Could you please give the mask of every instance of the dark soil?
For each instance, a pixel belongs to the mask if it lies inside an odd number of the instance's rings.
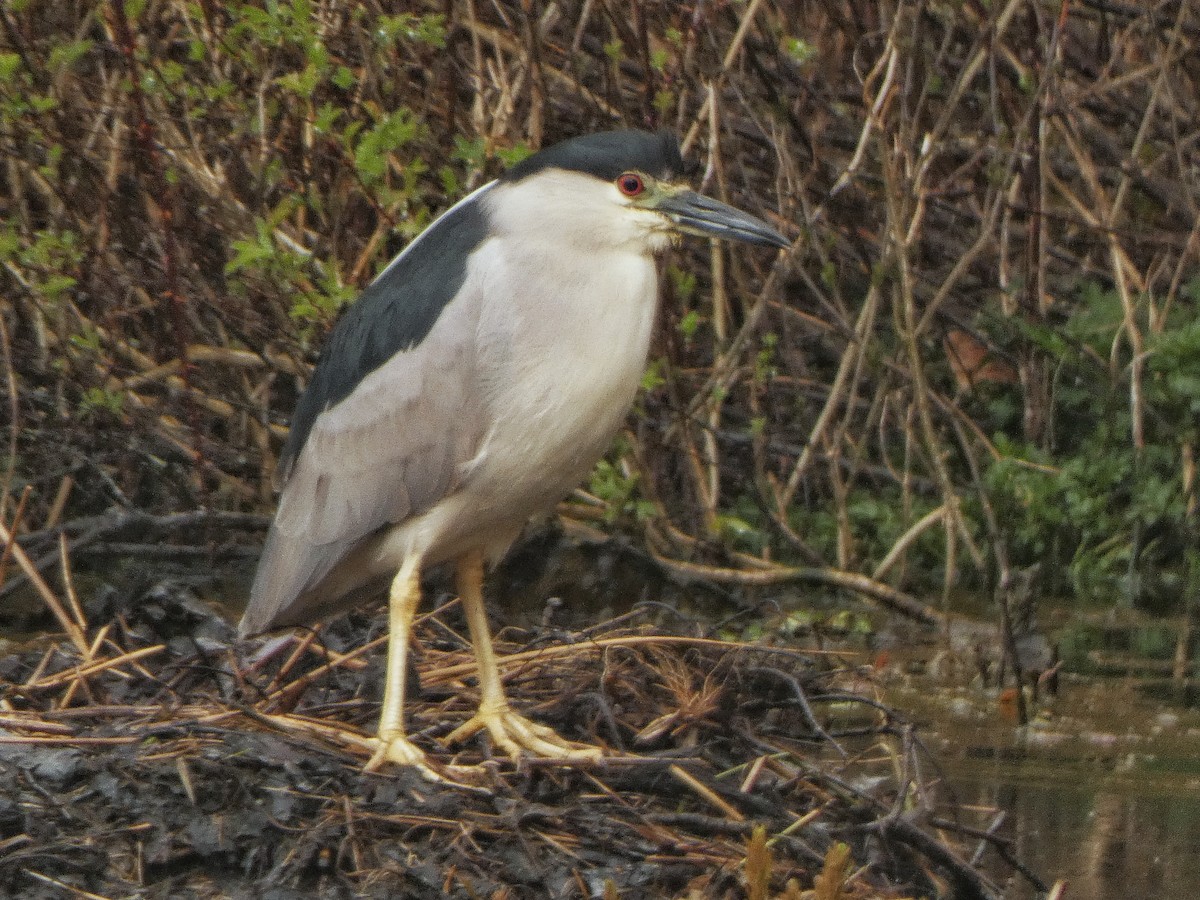
[[[238,644],[228,624],[185,591],[162,585],[124,604],[102,590],[83,614],[106,625],[86,627],[90,660],[66,639],[12,653],[0,663],[0,892],[21,897],[746,897],[748,879],[782,896],[799,897],[847,843],[853,864],[835,874],[841,897],[999,896],[986,880],[961,861],[967,852],[925,830],[938,805],[930,786],[893,777],[930,768],[911,732],[894,714],[857,693],[871,688],[867,672],[833,656],[628,629],[618,623],[572,635],[509,629],[500,636],[508,689],[521,709],[569,737],[604,745],[613,757],[594,768],[494,758],[481,738],[451,749],[438,740],[469,715],[475,701],[470,658],[453,601],[424,619],[418,635],[420,686],[408,708],[411,730],[434,764],[462,782],[436,784],[407,769],[365,774],[362,741],[375,727],[382,674],[381,615],[354,614],[315,631]],[[746,862],[757,824],[772,835],[768,862]]]

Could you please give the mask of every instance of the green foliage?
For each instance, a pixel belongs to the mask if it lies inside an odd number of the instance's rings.
[[[0,83],[7,83],[12,81],[16,75],[21,63],[21,59],[19,54],[10,52],[0,52]]]
[[[1150,343],[1147,370],[1147,402],[1154,408],[1156,424],[1171,430],[1178,439],[1195,440],[1197,433],[1197,417],[1200,413],[1200,320],[1191,319],[1166,332]]]
[[[93,42],[85,39],[81,39],[54,46],[51,50],[47,63],[47,69],[50,74],[54,75],[59,73],[63,70],[72,68],[86,54],[92,50]]]
[[[884,557],[900,537],[918,520],[932,510],[933,505],[928,497],[910,500],[911,511],[906,517],[899,487],[892,485],[865,485],[851,490],[845,502],[845,512],[852,544],[854,568],[873,569]],[[833,505],[816,505],[809,508],[797,503],[789,512],[789,524],[820,555],[829,559],[837,559],[839,519]],[[910,547],[907,556],[911,569],[917,577],[931,578],[944,563],[944,533],[939,529],[926,529]]]
[[[674,293],[679,300],[686,303],[692,300],[696,294],[697,282],[697,277],[694,272],[672,264],[667,269],[667,274],[670,279]]]
[[[784,48],[789,57],[799,65],[805,65],[818,55],[818,49],[800,37],[789,36],[784,39]]]
[[[532,154],[533,150],[525,142],[520,142],[511,147],[502,147],[496,149],[496,155],[506,169],[523,160]]]
[[[355,166],[364,183],[370,186],[381,181],[387,171],[389,157],[396,151],[405,147],[422,135],[422,127],[409,109],[401,108],[391,113],[380,116],[374,124],[358,139],[354,153]],[[409,171],[415,175],[421,172],[410,166]]]
[[[331,324],[340,310],[354,299],[359,292],[356,287],[340,283],[330,274],[320,280],[318,288],[301,290],[291,306],[290,313],[293,319],[305,325],[314,324]]]
[[[42,90],[41,85],[50,79],[50,73],[45,71],[35,74],[27,69],[20,54],[3,50],[0,54],[0,125],[26,125],[28,117],[37,117],[49,113],[58,107],[59,102],[56,97]],[[57,57],[56,68],[61,70],[67,63],[81,55],[71,51],[70,47],[80,48],[82,41],[75,44],[58,46],[51,49],[51,53]]]
[[[756,504],[751,503],[744,497],[733,503],[730,512],[718,514],[714,523],[717,534],[729,548],[753,554],[759,554],[771,544],[771,535]]]
[[[761,346],[755,358],[755,382],[764,383],[776,374],[776,355],[778,344],[778,335],[770,332],[762,335],[760,340]]]
[[[225,266],[231,288],[239,293],[249,293],[256,286],[272,285],[277,291],[280,285],[291,285],[287,293],[292,299],[290,310],[291,317],[303,326],[326,325],[332,322],[338,311],[356,295],[358,289],[341,283],[331,274],[318,275],[316,287],[312,285],[309,275],[310,259],[278,245],[275,239],[272,222],[259,220],[254,237],[231,241],[232,257]]]
[[[636,472],[626,474],[620,466],[606,458],[601,460],[592,471],[589,483],[589,491],[598,498],[606,502],[605,519],[609,524],[623,518],[641,521],[654,517],[655,510],[652,503],[637,496],[639,476]],[[619,446],[614,455],[619,457]]]
[[[97,387],[91,387],[86,389],[80,402],[79,409],[80,417],[85,420],[92,419],[104,415],[119,416],[123,409],[124,397],[122,393]]]
[[[482,138],[470,140],[460,135],[454,137],[454,149],[451,159],[464,163],[473,170],[480,170],[486,162],[486,141]]]
[[[1145,444],[1139,451],[1133,444],[1128,365],[1113,378],[1103,367],[1123,327],[1124,311],[1118,294],[1090,283],[1081,286],[1078,309],[1061,329],[1025,327],[1022,335],[1057,366],[1055,401],[1056,445],[1047,452],[999,434],[994,438],[1001,455],[986,471],[987,490],[1019,565],[1047,559],[1060,563],[1051,570],[1066,575],[1064,586],[1082,598],[1137,600],[1145,593],[1147,567],[1177,570],[1183,565],[1178,552],[1159,558],[1144,537],[1148,531],[1184,542],[1191,529],[1180,479],[1181,444],[1197,439],[1196,417],[1200,410],[1200,328],[1191,309],[1182,305],[1166,329],[1147,338],[1141,395]]]
[[[102,348],[102,341],[100,333],[94,327],[86,327],[81,331],[71,336],[70,341],[75,348],[86,353],[93,354],[97,354],[101,352]]]
[[[666,360],[662,358],[658,358],[650,360],[642,377],[640,386],[642,391],[647,392],[652,391],[666,383],[662,373],[667,364]]]
[[[398,15],[385,15],[378,18],[375,23],[377,39],[383,43],[390,43],[401,38],[438,49],[445,49],[447,33],[444,13],[425,14],[403,13]]]
[[[707,319],[697,310],[690,310],[682,316],[678,324],[678,329],[685,339],[690,340],[694,338],[700,326]]]
[[[0,263],[15,262],[24,273],[26,282],[35,295],[52,305],[76,284],[74,273],[82,260],[82,251],[79,245],[79,235],[73,231],[50,229],[38,231],[27,238],[10,225],[0,227]]]

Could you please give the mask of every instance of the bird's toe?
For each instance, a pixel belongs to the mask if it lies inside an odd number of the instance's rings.
[[[402,734],[382,735],[372,740],[375,747],[374,752],[363,769],[368,772],[376,772],[386,763],[415,768],[429,781],[442,781],[447,780],[429,766],[424,753]]]
[[[447,740],[454,743],[461,742],[481,730],[486,730],[496,745],[515,760],[525,754],[544,758],[568,761],[598,761],[604,757],[601,748],[569,741],[547,726],[536,723],[504,706],[496,709],[481,709],[469,720],[449,735]]]

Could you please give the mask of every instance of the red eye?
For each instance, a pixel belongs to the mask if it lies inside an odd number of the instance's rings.
[[[628,172],[619,176],[616,180],[616,185],[621,193],[629,197],[635,197],[642,193],[645,189],[645,185],[641,176],[635,173]]]

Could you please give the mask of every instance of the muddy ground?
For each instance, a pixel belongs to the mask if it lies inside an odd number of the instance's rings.
[[[751,647],[707,637],[698,625],[666,632],[643,624],[638,611],[584,631],[506,628],[499,636],[507,687],[519,708],[571,738],[603,745],[611,757],[602,765],[572,767],[495,757],[481,737],[452,748],[440,740],[469,715],[475,702],[473,662],[451,597],[421,621],[410,723],[416,740],[451,781],[433,784],[410,770],[364,774],[365,739],[375,728],[382,674],[383,612],[351,614],[320,629],[238,643],[228,622],[185,589],[163,582],[137,595],[101,589],[69,615],[80,626],[74,635],[17,648],[0,663],[0,893],[25,897],[839,897],[998,897],[998,887],[965,862],[979,848],[994,867],[1008,853],[1003,838],[984,836],[978,814],[959,813],[937,787],[935,766],[904,719],[872,700],[871,670],[857,657],[786,647]],[[805,894],[823,877],[823,893]]]

